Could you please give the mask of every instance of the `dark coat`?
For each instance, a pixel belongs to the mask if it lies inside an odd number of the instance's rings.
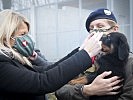
[[[133,100],[133,55],[131,52],[128,59],[128,61],[125,68],[126,74],[126,81],[123,87],[123,91],[118,100]]]
[[[127,62],[125,66],[126,78],[125,83],[123,87],[123,90],[119,98],[117,99],[120,100],[133,100],[133,54],[131,53],[129,53],[128,61]],[[56,96],[60,99],[59,100],[89,100],[89,97],[87,98],[84,97],[81,92],[81,87],[84,85],[80,84],[78,84],[73,86],[69,85],[66,85],[64,86],[56,92]],[[65,99],[64,98],[65,96]]]
[[[30,67],[26,65],[23,65],[16,60],[15,59],[11,59],[1,54],[0,57],[0,100],[45,100],[44,96],[47,92],[48,93],[52,92],[58,89],[69,81],[80,73],[87,69],[89,65],[90,67],[91,65],[91,59],[88,55],[84,50],[81,50],[73,55],[73,54],[66,56],[65,59],[56,64],[52,65],[51,69],[47,70],[45,70],[49,67],[43,66],[33,66],[33,68]]]

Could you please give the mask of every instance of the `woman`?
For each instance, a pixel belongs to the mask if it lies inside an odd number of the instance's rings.
[[[28,20],[22,15],[18,13],[11,10],[4,10],[0,12],[0,65],[0,99],[3,100],[45,100],[44,95],[47,93],[52,92],[58,89],[69,81],[80,73],[87,69],[91,64],[91,57],[95,56],[100,50],[101,48],[101,42],[99,42],[100,37],[101,38],[102,34],[97,34],[89,36],[83,44],[83,45],[78,52],[72,55],[66,56],[65,59],[57,63],[50,66],[48,66],[41,64],[41,66],[38,65],[34,66],[32,64],[32,60],[36,60],[37,59],[37,55],[34,50],[34,43],[32,39],[28,34],[30,27]]]

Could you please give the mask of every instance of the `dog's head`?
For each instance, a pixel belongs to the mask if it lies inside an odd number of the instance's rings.
[[[101,39],[102,43],[102,51],[106,54],[112,54],[116,53],[117,54],[119,59],[122,60],[126,59],[128,57],[129,53],[129,46],[126,38],[124,34],[117,32],[113,32],[107,35],[103,35]]]

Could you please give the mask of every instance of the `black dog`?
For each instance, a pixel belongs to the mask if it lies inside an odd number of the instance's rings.
[[[119,76],[120,78],[124,78],[125,74],[124,67],[127,61],[129,53],[129,47],[126,37],[125,38],[124,34],[116,32],[113,32],[108,35],[106,35],[101,38],[102,44],[102,50],[104,54],[97,58],[96,58],[95,62],[98,69],[97,70],[97,71],[92,74],[90,74],[87,76],[89,83],[91,83],[97,75],[98,75],[104,72],[105,71],[112,71],[112,74],[109,76],[105,78],[108,78],[114,76]],[[92,96],[88,99],[91,100],[117,100],[120,94],[116,95],[106,96]],[[118,91],[120,90],[115,90]]]

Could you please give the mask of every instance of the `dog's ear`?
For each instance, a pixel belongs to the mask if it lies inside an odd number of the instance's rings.
[[[123,33],[122,35],[119,39],[118,53],[118,55],[120,60],[124,60],[128,57],[129,53],[129,46],[126,38]]]

